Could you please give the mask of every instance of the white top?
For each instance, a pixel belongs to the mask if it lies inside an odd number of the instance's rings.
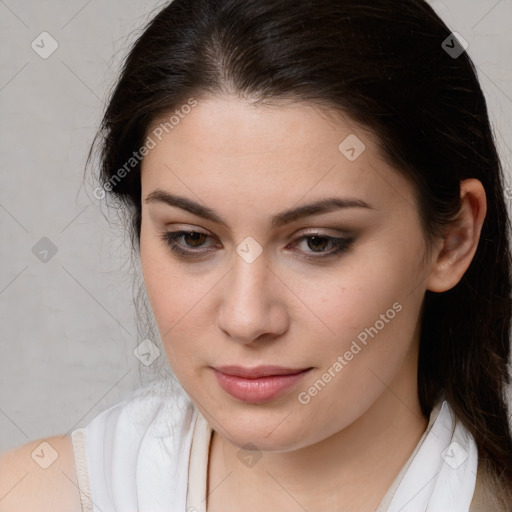
[[[167,381],[156,381],[135,391],[132,396],[102,412],[86,426],[72,431],[72,436],[75,464],[83,512],[206,512],[206,491],[208,460],[212,428],[178,383],[171,387]],[[478,456],[473,438],[456,419],[448,403],[442,399],[432,411],[427,429],[375,512],[471,512],[470,505],[475,485]]]

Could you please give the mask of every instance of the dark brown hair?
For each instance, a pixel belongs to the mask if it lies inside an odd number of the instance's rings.
[[[259,101],[290,98],[301,101],[322,103],[345,114],[376,133],[385,158],[415,185],[419,212],[428,246],[459,213],[460,180],[474,177],[482,182],[487,196],[487,212],[475,258],[458,284],[444,293],[425,292],[418,372],[419,399],[423,413],[428,416],[443,392],[457,416],[476,439],[481,465],[500,490],[502,504],[512,511],[512,443],[508,418],[506,388],[510,381],[507,365],[510,351],[511,281],[510,222],[505,205],[502,170],[493,138],[485,100],[472,61],[433,9],[422,0],[174,0],[155,16],[131,49],[110,99],[96,142],[100,142],[101,169],[100,179],[110,198],[129,211],[132,246],[140,248],[141,204],[140,164],[135,162],[129,171],[113,184],[112,178],[144,143],[153,120],[186,104],[189,98],[228,93]]]

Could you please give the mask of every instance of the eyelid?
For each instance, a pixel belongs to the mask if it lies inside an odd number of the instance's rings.
[[[355,233],[354,229],[332,228],[310,227],[311,228],[300,228],[295,230],[288,238],[291,240],[295,239],[299,236],[304,236],[309,234],[335,238],[352,237]],[[180,231],[191,232],[197,232],[209,236],[218,240],[220,238],[206,229],[195,225],[174,223],[169,225],[170,226],[163,229],[167,232],[176,232]]]
[[[346,229],[320,228],[313,227],[311,228],[306,228],[305,231],[301,229],[295,231],[295,232],[290,236],[294,238],[298,235],[299,236],[304,236],[309,234],[314,235],[337,238],[348,238],[354,236],[354,231]],[[330,232],[332,230],[334,234]]]

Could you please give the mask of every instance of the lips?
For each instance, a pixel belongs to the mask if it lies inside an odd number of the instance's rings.
[[[289,368],[271,365],[265,365],[252,368],[247,368],[236,366],[230,366],[214,367],[214,369],[226,375],[236,376],[249,379],[253,379],[270,376],[294,375],[305,371],[311,368]]]
[[[222,366],[224,367],[212,368],[218,383],[222,389],[232,397],[239,401],[250,404],[261,404],[276,399],[296,386],[312,368],[296,369],[298,368],[288,368],[276,366],[261,366],[253,368],[247,368],[232,366]]]

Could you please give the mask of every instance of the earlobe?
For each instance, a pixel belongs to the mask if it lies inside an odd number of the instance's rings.
[[[461,182],[461,206],[458,218],[453,223],[446,227],[444,241],[437,255],[437,259],[433,264],[432,271],[426,283],[426,289],[435,292],[444,292],[454,287],[461,279],[469,266],[476,252],[480,238],[480,234],[487,210],[487,206],[485,190],[480,181],[475,179],[468,179]]]

